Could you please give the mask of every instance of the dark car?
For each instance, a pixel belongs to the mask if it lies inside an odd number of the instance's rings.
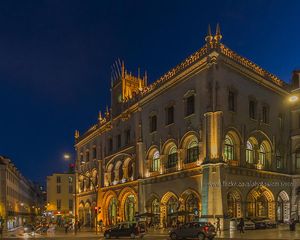
[[[266,229],[267,227],[267,225],[263,218],[252,218],[254,219],[250,219],[254,222],[255,226],[255,229]]]
[[[117,224],[117,225],[111,228],[107,229],[104,233],[105,240],[106,239],[108,239],[112,237],[128,237],[132,238],[139,237],[143,237],[146,231],[145,223],[143,222],[125,222],[123,223]]]
[[[206,238],[208,239],[212,239],[215,237],[216,233],[215,227],[210,223],[206,222],[191,222],[183,225],[170,231],[170,237],[172,240],[179,239],[183,239],[190,238],[190,239],[194,238],[201,239],[201,240]]]

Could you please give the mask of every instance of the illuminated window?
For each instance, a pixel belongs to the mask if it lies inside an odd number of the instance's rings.
[[[177,150],[176,146],[175,146],[171,147],[171,148],[168,155],[167,168],[171,168],[176,166],[177,164]]]
[[[253,146],[249,140],[247,141],[246,152],[246,162],[252,164],[254,161],[254,155]]]
[[[153,155],[152,163],[151,167],[151,171],[156,172],[154,171],[159,171],[160,169],[160,155],[158,151],[155,151]]]
[[[225,161],[232,160],[234,159],[234,144],[230,136],[226,135],[225,139],[224,148],[224,157]]]
[[[259,164],[264,165],[266,164],[266,150],[263,144],[261,144],[259,152]]]
[[[199,153],[199,149],[198,142],[195,140],[194,140],[190,142],[188,146],[187,152],[187,156],[186,163],[191,163],[197,161]]]

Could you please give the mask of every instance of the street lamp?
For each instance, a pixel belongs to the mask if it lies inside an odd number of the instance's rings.
[[[298,96],[294,95],[293,95],[289,97],[289,102],[293,103],[297,101],[298,101]]]
[[[76,163],[75,161],[74,174],[75,190],[74,199],[75,197],[74,202],[74,208],[75,220],[74,229],[75,231],[74,232],[76,236],[77,232],[77,180],[76,182],[77,176],[77,168]],[[63,158],[65,159],[63,160],[69,161],[71,159],[71,155],[68,153],[64,153]]]

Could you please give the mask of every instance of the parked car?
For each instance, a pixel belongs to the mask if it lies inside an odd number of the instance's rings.
[[[252,218],[254,219],[250,219],[254,222],[255,226],[255,229],[265,229],[267,228],[267,224],[266,223],[263,219],[264,218]]]
[[[248,218],[247,217],[244,221],[244,229],[247,230],[252,230],[256,229],[255,223],[250,219]]]
[[[143,237],[145,234],[146,230],[146,226],[145,222],[125,222],[118,224],[111,228],[107,229],[104,233],[105,240],[106,239],[108,239],[112,237],[131,237],[129,238]]]
[[[173,240],[184,238],[196,238],[201,239],[201,240],[206,238],[208,239],[212,239],[215,237],[216,233],[215,227],[210,223],[206,222],[191,222],[189,223],[183,224],[182,226],[172,229],[169,233],[170,238]]]
[[[266,223],[266,227],[269,228],[276,228],[277,226],[277,222],[272,220],[269,218],[261,218],[263,222],[264,221]]]
[[[34,226],[30,224],[25,224],[23,227],[24,233],[30,233],[34,232]]]

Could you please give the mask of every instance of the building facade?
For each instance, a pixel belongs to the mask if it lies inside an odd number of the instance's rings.
[[[188,221],[203,218],[210,220],[220,217],[224,227],[228,227],[229,219],[241,217],[268,217],[273,220],[288,221],[291,216],[296,217],[300,216],[300,207],[297,195],[297,184],[300,165],[300,158],[297,154],[300,142],[298,138],[300,124],[293,121],[299,121],[299,103],[288,101],[292,94],[299,94],[294,88],[300,89],[295,76],[294,85],[289,85],[249,60],[239,55],[221,43],[222,36],[218,26],[213,37],[210,28],[205,39],[205,45],[150,85],[147,84],[147,76],[134,76],[126,70],[123,62],[117,62],[113,68],[111,92],[111,108],[107,108],[104,115],[99,113],[98,122],[82,135],[75,133],[75,146],[77,153],[78,174],[98,176],[94,179],[97,189],[92,193],[86,182],[86,177],[78,178],[78,196],[77,215],[82,219],[84,210],[93,204],[101,208],[101,212],[96,217],[106,225],[111,225],[121,221],[131,221],[139,214],[148,214],[159,226],[170,226],[177,221]]]
[[[74,204],[75,182],[75,173],[55,173],[52,175],[47,177],[47,216],[60,223],[64,220],[69,220],[74,217]]]
[[[16,227],[21,226],[26,223],[30,223],[35,221],[36,217],[41,214],[42,209],[40,204],[39,193],[36,189],[34,184],[23,176],[9,158],[0,155],[0,180],[1,184],[0,191],[0,221],[3,225],[5,229],[11,229]]]

